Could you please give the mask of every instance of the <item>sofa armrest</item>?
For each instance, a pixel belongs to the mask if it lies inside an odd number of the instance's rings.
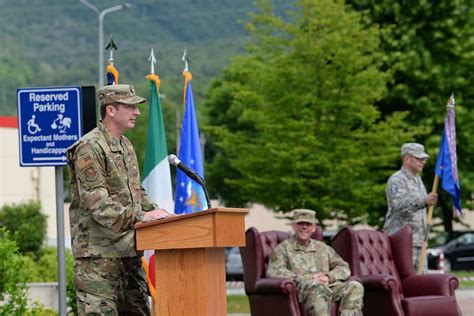
[[[364,287],[364,303],[365,301],[364,313],[372,315],[404,315],[401,303],[402,298],[401,287],[398,280],[394,276],[388,275],[368,275],[366,276],[360,276],[360,278]]]
[[[370,275],[366,276],[361,276],[359,277],[362,282],[362,283],[367,290],[379,290],[391,292],[397,292],[397,288],[398,288],[396,279],[392,276],[388,275]]]
[[[450,274],[432,274],[418,275],[412,274],[402,280],[403,292],[406,297],[421,296],[434,295],[453,296],[455,289],[459,287],[459,282],[457,278]]]
[[[294,281],[290,279],[286,278],[276,277],[272,277],[268,278],[263,278],[257,281],[255,285],[255,294],[285,294],[296,293],[296,285]]]

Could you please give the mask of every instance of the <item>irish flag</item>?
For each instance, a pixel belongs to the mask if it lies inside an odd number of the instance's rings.
[[[146,77],[150,82],[150,102],[149,109],[147,142],[142,184],[150,198],[162,208],[171,213],[174,208],[172,196],[172,190],[170,169],[167,157],[168,156],[164,124],[159,95],[159,76],[152,74]],[[156,302],[154,259],[154,250],[148,250],[144,252],[144,256],[142,261],[144,269],[147,275],[147,281],[151,295]]]

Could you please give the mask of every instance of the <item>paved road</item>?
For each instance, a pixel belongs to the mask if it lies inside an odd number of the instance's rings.
[[[458,304],[462,312],[462,316],[474,316],[474,289],[460,289],[456,290],[456,296]]]

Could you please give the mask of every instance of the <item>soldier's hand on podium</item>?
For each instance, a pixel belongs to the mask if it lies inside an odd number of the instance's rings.
[[[142,221],[145,222],[147,222],[165,218],[173,215],[162,209],[155,209],[155,210],[147,212],[144,216]]]

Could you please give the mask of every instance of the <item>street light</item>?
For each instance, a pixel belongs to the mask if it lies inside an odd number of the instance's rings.
[[[103,37],[103,22],[105,15],[114,12],[124,9],[130,9],[136,7],[131,4],[125,3],[110,7],[101,11],[95,6],[88,2],[88,0],[78,0],[83,4],[89,8],[96,12],[99,18],[99,88],[104,85],[104,63],[103,48],[104,42]]]

